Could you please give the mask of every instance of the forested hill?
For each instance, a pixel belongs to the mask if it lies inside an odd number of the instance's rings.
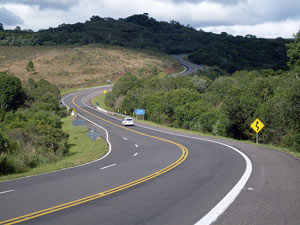
[[[0,31],[0,45],[84,45],[92,43],[103,43],[135,48],[143,48],[161,51],[169,54],[186,53],[192,53],[190,59],[198,64],[215,65],[230,72],[245,69],[259,69],[263,68],[280,69],[287,69],[286,45],[287,41],[281,38],[271,40],[263,39],[250,35],[244,37],[240,36],[235,37],[227,34],[228,33],[216,34],[197,30],[189,25],[185,26],[176,21],[166,22],[159,22],[145,14],[135,15],[122,19],[102,18],[98,16],[92,16],[89,20],[84,23],[68,24],[62,24],[56,28],[51,28],[34,32],[29,30],[23,31],[18,27],[12,31]]]

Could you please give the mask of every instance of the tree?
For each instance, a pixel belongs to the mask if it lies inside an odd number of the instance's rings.
[[[2,153],[6,153],[7,152],[9,148],[8,141],[3,135],[4,134],[0,133],[0,156]]]
[[[2,23],[0,23],[0,31],[4,31],[4,27]]]
[[[34,65],[32,61],[29,61],[26,66],[26,70],[29,72],[33,72],[35,69],[34,70]]]
[[[209,85],[207,80],[196,75],[195,74],[192,78],[192,81],[195,86],[200,93],[202,93],[206,91]]]
[[[20,26],[16,26],[15,29],[15,31],[21,31],[22,30]]]
[[[7,110],[16,109],[22,105],[24,103],[25,99],[25,93],[24,93],[20,79],[16,77],[5,74],[7,73],[2,72],[1,74],[0,72],[0,110]]]
[[[294,68],[295,66],[299,66],[300,64],[300,30],[295,36],[294,42],[286,45],[288,48],[287,52],[287,56],[289,57],[288,65],[290,68]]]

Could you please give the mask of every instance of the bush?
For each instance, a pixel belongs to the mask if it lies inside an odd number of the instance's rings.
[[[282,137],[281,145],[282,143],[282,145],[293,149],[299,152],[300,152],[300,132],[296,132],[295,130],[291,130],[288,134]]]
[[[35,69],[34,70],[34,65],[32,61],[29,61],[26,66],[26,70],[29,72],[33,72]]]
[[[9,150],[9,143],[7,138],[2,135],[4,134],[0,133],[0,155],[4,153],[7,153]]]
[[[24,163],[21,159],[14,155],[6,154],[8,155],[2,155],[0,159],[0,174],[3,175],[9,174],[12,173],[19,173],[27,171],[27,169]]]

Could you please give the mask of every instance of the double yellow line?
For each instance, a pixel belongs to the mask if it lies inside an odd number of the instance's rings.
[[[98,199],[103,197],[129,188],[134,186],[152,179],[165,173],[171,170],[181,164],[188,156],[188,149],[184,146],[176,142],[166,139],[146,134],[138,131],[132,130],[102,118],[82,108],[75,103],[75,99],[79,96],[77,95],[72,99],[72,103],[79,109],[99,119],[108,123],[122,128],[141,135],[152,138],[156,139],[176,145],[182,150],[181,155],[179,159],[178,159],[170,165],[158,171],[147,176],[131,182],[111,189],[105,191],[100,193],[89,196],[73,201],[59,205],[39,211],[14,218],[0,222],[1,225],[7,225],[16,224],[25,221],[29,220],[59,211],[68,208],[82,204],[93,200]]]

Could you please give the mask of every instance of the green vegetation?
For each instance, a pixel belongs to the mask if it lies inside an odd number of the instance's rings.
[[[229,72],[234,72],[238,70],[263,69],[287,69],[286,64],[287,59],[286,54],[286,46],[287,40],[280,38],[273,40],[258,38],[252,35],[240,36],[234,37],[226,33],[216,34],[199,31],[192,27],[182,25],[177,21],[163,22],[159,22],[145,14],[135,15],[122,19],[102,18],[98,16],[92,16],[89,20],[84,23],[68,24],[62,24],[56,28],[51,28],[37,32],[16,30],[4,31],[0,31],[0,45],[7,46],[30,46],[85,45],[93,43],[98,43],[123,46],[125,47],[149,49],[170,54],[183,53],[192,53],[189,58],[194,62],[211,66],[215,65]],[[93,69],[88,72],[93,73]]]
[[[85,163],[98,159],[105,155],[108,151],[108,147],[106,141],[100,137],[100,138],[95,141],[95,151],[93,151],[93,142],[88,136],[89,129],[86,127],[74,127],[72,124],[72,120],[75,119],[71,117],[67,117],[62,119],[63,125],[62,130],[69,134],[69,138],[68,143],[71,146],[69,150],[69,154],[60,162],[62,168],[79,165]]]
[[[96,97],[91,100],[92,104],[97,106],[103,109],[105,109],[105,107],[106,107],[104,103],[105,95],[106,94],[102,94]]]
[[[87,135],[88,131],[88,127],[76,127],[76,128],[72,126],[72,122],[73,118],[69,116],[62,119],[62,129],[65,133],[69,134],[68,145],[70,146],[69,152],[65,157],[58,161],[54,163],[46,163],[42,164],[35,168],[31,169],[26,172],[16,174],[6,175],[0,176],[0,180],[5,180],[34,175],[53,171],[61,169],[79,165],[85,163],[98,159],[107,153],[108,149],[107,145],[105,141],[101,139],[96,140],[95,145],[95,151],[93,151],[93,145],[91,139]]]
[[[197,64],[202,64],[210,66],[216,66],[231,73],[240,70],[267,69],[267,68],[277,70],[287,70],[287,66],[286,64],[287,60],[286,45],[287,41],[281,38],[279,38],[272,40],[259,39],[249,35],[245,38],[241,36],[234,37],[223,32],[215,41],[211,41],[201,45],[198,47],[197,51],[193,52],[189,57],[191,61]]]
[[[92,141],[87,137],[88,129],[85,127],[72,127],[72,122],[70,117],[64,118],[67,114],[66,109],[59,106],[60,97],[60,93],[57,87],[42,79],[36,83],[33,79],[30,79],[23,85],[17,77],[1,72],[0,76],[0,172],[1,180],[31,175],[55,170],[77,165],[94,160],[105,154],[107,151],[106,141],[96,141],[95,152],[92,151]]]
[[[110,108],[131,114],[137,108],[146,108],[145,119],[177,128],[181,128],[243,140],[255,140],[255,132],[251,130],[250,125],[258,116],[264,123],[265,127],[260,134],[260,141],[265,144],[287,147],[296,151],[300,152],[300,81],[299,75],[300,65],[296,63],[299,55],[289,52],[293,57],[290,62],[290,71],[259,70],[235,72],[232,76],[221,76],[222,70],[212,68],[189,77],[172,78],[167,76],[158,76],[154,74],[147,76],[136,76],[129,74],[119,80],[114,86],[112,92],[108,93],[105,99],[105,104]],[[299,49],[300,42],[298,38],[288,48]]]
[[[35,69],[34,70],[34,65],[32,61],[29,61],[26,66],[26,70],[29,72],[33,72]]]
[[[56,162],[67,154],[69,150],[67,143],[68,135],[62,131],[60,118],[66,114],[59,106],[59,101],[60,97],[58,89],[45,80],[41,80],[36,82],[31,79],[23,87],[19,79],[2,71],[0,75],[1,106],[0,111],[0,175],[25,172],[42,164],[47,163]]]

